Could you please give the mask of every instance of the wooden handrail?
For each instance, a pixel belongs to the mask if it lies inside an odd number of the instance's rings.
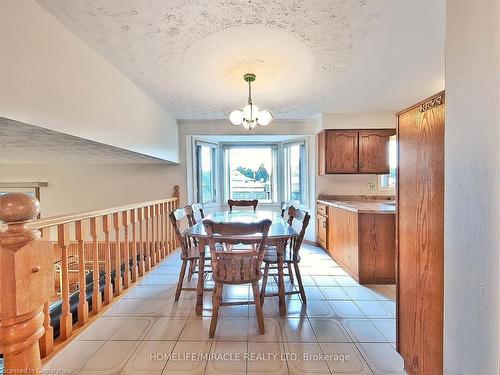
[[[110,208],[93,210],[84,212],[61,215],[45,218],[43,218],[31,221],[27,226],[31,229],[41,229],[74,222],[102,216],[109,215],[125,211],[168,202],[176,202],[178,198],[176,197],[169,198],[158,200],[142,202]]]
[[[41,359],[52,353],[57,346],[72,336],[74,328],[82,327],[106,305],[111,304],[114,299],[173,251],[176,245],[171,224],[166,215],[179,207],[179,187],[175,185],[173,197],[110,208],[40,219],[35,219],[39,212],[39,203],[35,198],[23,193],[5,194],[0,199],[0,353],[4,354],[6,371],[29,370],[34,373],[40,369]],[[51,304],[58,295],[61,303],[61,315],[59,321],[58,340],[54,341],[54,330],[51,323]],[[92,294],[87,296],[87,287]],[[73,324],[75,315],[78,323]],[[54,279],[60,285],[56,288]],[[74,257],[75,248],[78,254]],[[103,291],[104,299],[100,298]]]

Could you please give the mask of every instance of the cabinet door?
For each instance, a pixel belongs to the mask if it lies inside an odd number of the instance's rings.
[[[325,249],[327,248],[327,220],[325,216],[319,215],[318,214],[317,219],[317,220],[318,242],[321,247]]]
[[[326,173],[358,173],[358,131],[329,130],[326,134]]]
[[[359,173],[386,174],[390,173],[389,166],[389,137],[395,134],[395,129],[389,129],[387,130],[359,130]]]

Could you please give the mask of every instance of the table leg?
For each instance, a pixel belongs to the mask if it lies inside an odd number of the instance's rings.
[[[284,265],[284,256],[285,246],[283,240],[278,240],[276,245],[277,251],[277,256],[278,278],[278,283],[279,305],[279,310],[280,316],[285,316],[286,314],[285,294],[284,271],[283,269]]]
[[[201,315],[203,310],[203,303],[204,281],[205,253],[206,241],[204,238],[200,238],[198,244],[200,251],[199,259],[198,264],[198,272],[197,293],[197,297],[196,306],[195,310],[197,315]]]

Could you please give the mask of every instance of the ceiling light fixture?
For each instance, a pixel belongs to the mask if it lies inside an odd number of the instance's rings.
[[[248,100],[248,104],[242,109],[237,109],[230,112],[227,117],[229,121],[232,125],[238,126],[242,125],[245,129],[249,130],[254,129],[257,125],[262,126],[266,126],[270,124],[273,120],[273,116],[271,112],[267,110],[259,110],[257,106],[253,104],[251,94],[251,82],[256,80],[255,74],[247,73],[243,77],[246,82],[248,82],[249,95]]]

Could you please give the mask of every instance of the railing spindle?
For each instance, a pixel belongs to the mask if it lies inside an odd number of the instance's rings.
[[[130,258],[129,235],[130,213],[131,212],[127,210],[122,212],[122,221],[124,228],[124,242],[123,251],[124,255],[123,259],[124,267],[124,287],[125,289],[130,287],[131,279],[130,266],[130,262],[131,256]]]
[[[98,235],[98,229],[97,218],[90,218],[90,232],[92,239],[93,245],[92,243],[93,275],[93,283],[92,306],[92,310],[95,315],[101,310],[102,306],[102,298],[100,290],[100,271],[99,258]]]
[[[79,270],[78,274],[79,278],[79,295],[78,316],[78,320],[81,325],[83,325],[87,322],[89,315],[89,310],[86,291],[85,256],[84,245],[85,235],[83,222],[79,220],[75,222],[76,241],[78,242],[78,258]]]
[[[138,257],[137,234],[137,216],[136,209],[132,209],[130,212],[130,219],[132,226],[132,258],[133,256],[132,263],[132,282],[136,282],[138,278],[138,270],[139,262]]]
[[[113,224],[115,231],[115,255],[114,259],[115,269],[115,282],[114,295],[118,296],[122,293],[123,287],[122,277],[121,272],[122,259],[121,252],[120,234],[121,220],[121,216],[118,212],[113,214]]]
[[[42,358],[46,357],[53,351],[54,345],[53,332],[53,328],[50,322],[50,303],[48,300],[44,305],[43,310],[44,316],[44,320],[43,325],[45,330],[43,336],[39,340],[40,353]]]
[[[113,287],[111,279],[111,261],[110,238],[110,230],[109,215],[102,215],[102,228],[104,233],[105,249],[105,276],[104,299],[104,303],[107,305],[113,301]]]
[[[58,227],[58,244],[61,249],[62,256],[61,263],[61,267],[62,283],[61,287],[62,291],[62,312],[60,320],[60,335],[65,340],[69,338],[72,334],[72,316],[70,308],[69,272],[68,261],[68,246],[70,241],[69,228],[69,224],[60,224]]]
[[[144,213],[142,207],[141,207],[137,209],[138,220],[139,226],[139,243],[140,247],[139,248],[139,276],[143,276],[146,271],[145,255],[144,230]]]
[[[143,207],[143,212],[145,224],[145,232],[146,236],[145,241],[145,267],[146,271],[150,271],[152,263],[151,256],[150,235],[150,227],[149,210],[149,206],[145,206],[147,207]]]
[[[162,261],[164,259],[166,255],[165,240],[165,225],[164,227],[165,219],[165,208],[164,203],[160,203],[158,206],[159,213],[160,219],[160,241],[161,257]]]

